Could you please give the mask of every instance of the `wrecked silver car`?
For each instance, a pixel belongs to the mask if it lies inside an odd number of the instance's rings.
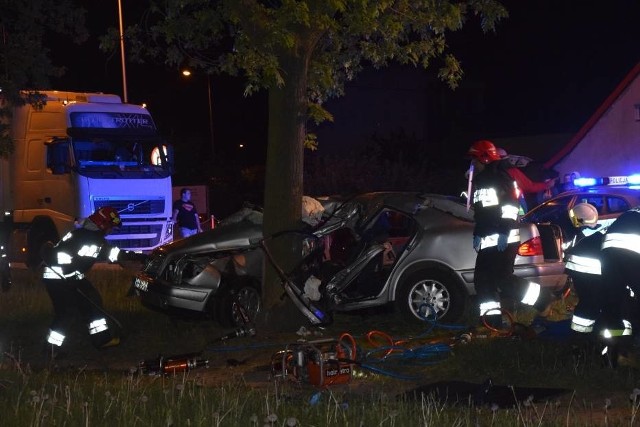
[[[469,295],[474,295],[473,277],[476,254],[472,246],[473,210],[467,211],[463,200],[443,195],[399,192],[365,193],[351,198],[318,198],[323,210],[316,213],[316,224],[308,233],[305,257],[301,267],[289,273],[283,283],[288,295],[311,311],[347,311],[391,304],[408,319],[422,322],[426,316],[450,323],[459,320],[464,312]],[[233,309],[234,302],[239,302],[253,317],[260,309],[260,286],[265,252],[260,244],[262,240],[261,213],[257,209],[245,208],[227,219],[215,229],[164,246],[154,251],[145,267],[134,280],[134,285],[144,304],[161,309],[180,309],[210,314],[224,326],[234,326],[239,320]],[[515,267],[515,273],[554,289],[564,288],[566,280],[561,253],[561,234],[555,225],[521,224],[521,243]],[[305,313],[312,323],[326,322],[309,313]]]

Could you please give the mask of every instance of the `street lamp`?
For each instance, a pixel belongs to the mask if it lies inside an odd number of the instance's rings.
[[[119,29],[120,40],[121,60],[122,71],[123,87],[123,99],[126,104],[128,102],[126,74],[125,61],[124,39],[123,26],[122,9],[121,0],[118,0]]]
[[[212,157],[215,157],[215,149],[213,127],[213,122],[212,99],[212,94],[210,74],[207,74],[207,86],[208,104],[209,124],[210,140]],[[190,77],[192,73],[187,68],[182,71],[183,76]]]

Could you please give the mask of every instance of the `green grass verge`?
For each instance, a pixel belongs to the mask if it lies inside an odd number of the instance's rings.
[[[255,342],[247,340],[238,341],[238,352],[215,354],[218,348],[210,342],[223,331],[209,321],[187,321],[168,317],[141,307],[137,299],[125,297],[132,275],[121,269],[106,269],[92,272],[90,277],[102,295],[105,307],[119,319],[127,330],[127,340],[115,350],[101,354],[83,344],[81,327],[72,348],[77,351],[75,363],[63,369],[34,364],[52,314],[49,300],[37,276],[24,270],[16,271],[13,290],[0,295],[0,424],[10,426],[365,426],[538,426],[637,425],[637,394],[638,372],[635,367],[622,366],[614,369],[603,366],[595,346],[587,344],[576,345],[564,340],[483,339],[474,337],[467,344],[457,343],[441,354],[401,357],[393,355],[382,361],[376,355],[366,362],[379,371],[360,369],[349,385],[322,390],[303,384],[271,380],[258,386],[241,375],[230,375],[223,383],[207,381],[207,370],[198,370],[167,377],[126,375],[121,364],[110,365],[116,359],[134,365],[144,357],[209,348],[209,355],[220,364],[219,371],[225,371],[224,360],[245,357],[255,359],[257,364],[267,364],[276,348],[249,349]],[[567,389],[567,393],[545,400],[525,400],[507,408],[464,401],[456,405],[446,404],[434,396],[403,394],[415,387],[443,381],[465,381],[479,384],[490,378],[497,385],[519,387]],[[431,341],[442,341],[460,332],[406,324],[392,312],[338,315],[334,325],[323,331],[323,336],[337,337],[343,331],[355,335],[363,353],[372,349],[363,337],[369,330],[380,330],[396,338],[412,338],[402,346],[413,349],[424,347]],[[523,310],[516,318],[525,321],[531,314]],[[562,318],[564,307],[557,306],[556,313]],[[300,337],[289,337],[291,343]]]

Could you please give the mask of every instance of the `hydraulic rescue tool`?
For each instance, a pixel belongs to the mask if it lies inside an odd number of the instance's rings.
[[[209,360],[202,358],[202,352],[197,352],[166,357],[160,356],[154,359],[146,360],[140,362],[137,368],[133,370],[133,373],[159,376],[164,375],[170,375],[183,372],[187,372],[193,369],[200,368],[209,368]],[[256,335],[256,330],[246,310],[239,301],[235,301],[232,307],[236,317],[243,325],[219,337],[217,341],[223,342],[236,337],[250,336],[252,337]]]
[[[355,357],[355,345],[351,348],[345,347],[339,340],[331,339],[324,339],[305,342],[298,342],[287,345],[285,349],[277,352],[271,358],[271,372],[274,378],[288,379],[321,387],[339,384],[345,384],[350,382],[353,370],[352,358]]]
[[[188,354],[184,354],[166,357],[160,356],[154,359],[146,360],[140,363],[135,372],[140,374],[161,376],[162,375],[170,375],[189,371],[196,368],[208,367],[208,360],[200,358],[200,353],[192,353]]]

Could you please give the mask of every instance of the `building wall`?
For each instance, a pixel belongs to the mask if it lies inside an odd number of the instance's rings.
[[[640,78],[636,78],[591,128],[573,150],[553,167],[559,172],[561,177],[572,172],[578,172],[582,177],[611,176],[629,175],[640,171]]]

